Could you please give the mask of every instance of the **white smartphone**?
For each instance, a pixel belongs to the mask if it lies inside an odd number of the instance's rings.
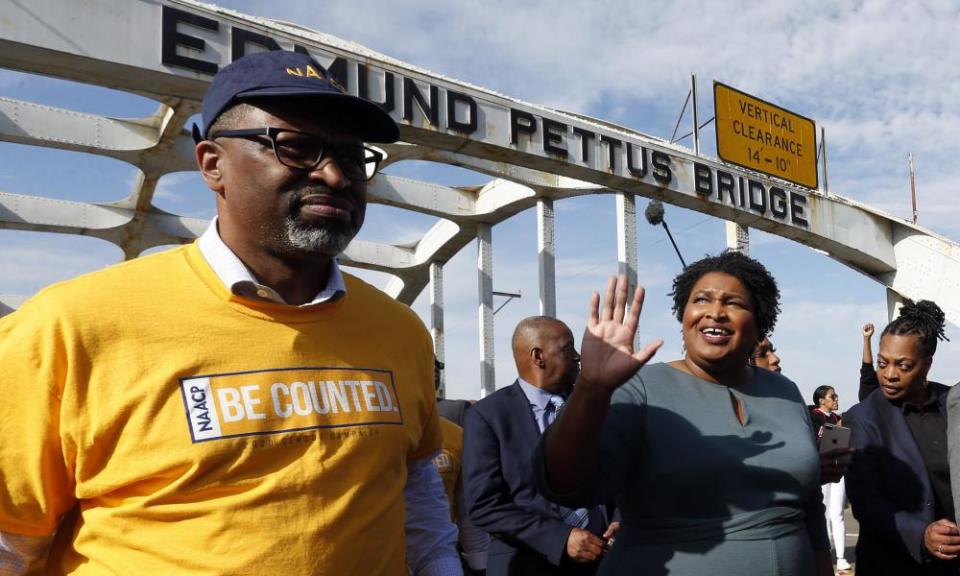
[[[823,425],[823,431],[820,439],[819,452],[823,453],[836,449],[849,447],[851,429],[827,423]]]

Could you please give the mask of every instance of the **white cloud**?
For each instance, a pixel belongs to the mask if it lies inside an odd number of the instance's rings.
[[[188,200],[185,196],[186,191],[183,186],[188,183],[196,184],[199,179],[202,182],[198,172],[179,172],[166,175],[160,178],[155,189],[154,194],[155,199],[160,200],[168,201],[174,204],[182,204]],[[195,187],[191,187],[188,193],[192,195],[196,194]]]
[[[41,288],[55,282],[68,279],[120,261],[123,256],[118,248],[106,242],[92,238],[67,235],[40,233],[27,233],[9,230],[0,230],[0,238],[4,249],[0,253],[0,293],[15,294],[28,297]]]

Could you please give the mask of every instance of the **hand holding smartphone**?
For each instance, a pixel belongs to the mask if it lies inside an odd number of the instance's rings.
[[[820,439],[819,450],[820,454],[837,449],[849,448],[851,429],[827,423],[823,425],[822,435]]]

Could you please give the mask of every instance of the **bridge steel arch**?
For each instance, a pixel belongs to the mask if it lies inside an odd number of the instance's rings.
[[[249,16],[191,0],[35,0],[0,3],[0,66],[134,93],[158,101],[157,111],[145,118],[113,118],[0,97],[0,141],[106,156],[136,166],[141,173],[126,198],[114,203],[87,203],[0,192],[0,228],[86,235],[110,241],[129,259],[152,247],[193,241],[208,222],[163,211],[152,203],[159,179],[166,174],[194,170],[193,147],[185,122],[198,111],[203,93],[214,71],[246,52],[265,49],[293,49],[309,52],[351,91],[382,105],[401,126],[401,143],[383,146],[390,162],[422,160],[464,167],[491,177],[484,186],[455,187],[381,174],[368,187],[369,201],[434,216],[437,222],[415,243],[399,244],[353,241],[341,259],[344,264],[391,274],[385,291],[408,305],[431,283],[431,322],[439,356],[443,354],[442,265],[469,243],[479,241],[479,261],[482,393],[493,392],[490,227],[527,208],[538,207],[541,311],[555,311],[553,260],[553,201],[588,194],[617,194],[620,265],[636,282],[635,196],[652,198],[791,239],[822,252],[887,287],[890,310],[900,298],[937,300],[952,323],[960,324],[960,244],[846,197],[806,189],[728,164],[631,129],[600,120],[524,102],[412,66],[359,45],[295,25]],[[0,315],[22,303],[22,296],[0,297]]]

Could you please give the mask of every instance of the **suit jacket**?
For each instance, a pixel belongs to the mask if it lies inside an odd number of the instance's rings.
[[[923,536],[927,525],[934,521],[934,494],[922,456],[900,407],[891,404],[881,392],[876,392],[844,413],[844,424],[852,429],[851,446],[856,449],[846,475],[846,490],[854,515],[860,524],[860,534],[856,549],[858,575],[884,574],[897,575],[936,572],[941,563],[930,558],[923,543]],[[949,387],[930,381],[928,392],[936,397],[942,411],[946,414],[946,400]]]
[[[596,569],[596,563],[585,565],[573,563],[565,554],[566,542],[572,527],[561,520],[569,509],[546,500],[533,487],[532,456],[540,438],[539,428],[530,409],[528,400],[519,384],[515,382],[478,402],[466,414],[464,432],[463,474],[464,488],[470,521],[491,535],[487,566],[487,576],[513,575],[534,576],[539,575],[592,574]],[[591,510],[591,528],[605,529],[607,511]]]
[[[954,499],[954,509],[957,517],[954,521],[960,520],[960,385],[954,385],[950,390],[947,400],[948,430],[948,452],[952,494]]]

